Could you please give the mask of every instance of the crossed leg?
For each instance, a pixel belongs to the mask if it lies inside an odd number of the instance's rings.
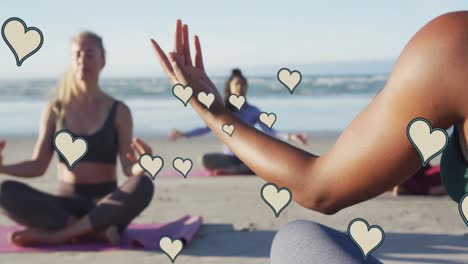
[[[13,181],[4,181],[0,187],[0,204],[3,212],[16,222],[27,227],[25,230],[15,232],[12,236],[14,243],[22,245],[53,244],[62,244],[85,235],[95,234],[97,238],[101,234],[106,234],[111,243],[118,243],[117,235],[123,231],[129,223],[147,207],[152,199],[154,192],[153,182],[146,175],[130,177],[127,181],[113,192],[100,199],[97,203],[84,199],[61,197],[39,191],[25,184]]]

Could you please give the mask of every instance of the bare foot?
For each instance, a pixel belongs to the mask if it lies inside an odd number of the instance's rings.
[[[105,231],[99,232],[92,232],[76,237],[71,240],[72,243],[99,242],[104,242],[113,245],[119,244],[120,240],[120,234],[117,227],[115,226],[109,226]]]
[[[226,170],[220,169],[214,169],[216,170],[212,170],[210,171],[212,176],[215,176],[225,175],[229,174],[224,171]]]
[[[215,176],[226,175],[226,174],[223,169],[208,169],[208,170],[210,174],[210,176]]]
[[[65,239],[58,237],[54,231],[52,231],[36,228],[28,228],[10,233],[8,235],[8,240],[9,242],[19,246],[49,245],[52,244],[64,244],[69,242],[73,243],[94,242],[103,242],[108,243],[112,245],[117,245],[120,241],[120,234],[116,226],[112,225],[105,230],[101,232],[92,232],[69,239]],[[70,221],[66,224],[73,224],[73,221]]]
[[[39,245],[56,244],[60,244],[64,242],[61,239],[54,235],[54,233],[50,231],[36,228],[26,228],[26,229],[10,233],[8,236],[9,241],[14,244],[20,246],[30,246]]]
[[[104,242],[108,243],[112,245],[118,244],[120,241],[120,234],[117,228],[117,227],[112,225],[105,230],[101,232],[92,232],[76,237],[73,238],[69,241],[72,243],[97,242]],[[67,226],[69,226],[75,223],[78,219],[72,216],[70,216],[69,220],[68,218]]]

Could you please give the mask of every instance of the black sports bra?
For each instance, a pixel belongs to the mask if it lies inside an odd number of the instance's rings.
[[[115,100],[113,104],[106,120],[105,121],[103,126],[96,132],[90,135],[80,135],[73,132],[64,127],[64,119],[60,122],[58,130],[63,129],[67,130],[75,137],[80,137],[84,138],[87,142],[88,146],[88,150],[85,156],[78,162],[91,162],[111,164],[116,164],[116,158],[118,150],[118,141],[117,132],[114,125],[115,118],[117,106],[119,101]],[[66,162],[60,154],[59,157],[59,162],[66,163]]]

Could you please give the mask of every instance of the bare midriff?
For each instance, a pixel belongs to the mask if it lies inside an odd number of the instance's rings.
[[[116,164],[108,164],[89,162],[84,162],[82,163],[77,163],[72,169],[72,171],[69,171],[67,165],[62,163],[58,163],[57,167],[58,175],[58,180],[68,183],[73,184],[93,184],[100,183],[113,182],[117,181]]]

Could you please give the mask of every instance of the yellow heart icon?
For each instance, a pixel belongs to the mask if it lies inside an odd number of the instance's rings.
[[[233,133],[235,129],[234,125],[229,125],[225,124],[222,126],[222,130],[227,134],[231,136],[232,136]]]
[[[278,71],[277,77],[280,83],[282,83],[285,87],[289,89],[289,90],[292,95],[294,91],[301,81],[302,80],[302,76],[300,72],[296,70],[292,71],[286,68],[283,68]]]
[[[238,96],[235,94],[231,94],[229,97],[229,103],[230,103],[234,106],[239,110],[241,110],[242,106],[245,104],[246,100],[244,96]]]
[[[448,143],[448,135],[446,131],[442,129],[433,129],[429,121],[423,118],[415,118],[408,124],[407,131],[407,135],[409,139],[412,144],[416,149],[420,155],[424,167],[432,158],[433,158],[442,152]]]
[[[183,248],[183,242],[179,239],[172,240],[170,237],[167,236],[160,238],[159,245],[160,248],[171,260],[173,264],[175,260],[182,250]]]
[[[272,127],[276,121],[276,115],[274,113],[270,113],[268,114],[264,112],[262,112],[259,117],[260,121],[270,128],[272,128]]]
[[[264,201],[274,212],[277,218],[283,210],[289,205],[292,200],[292,193],[287,187],[279,188],[274,184],[272,183],[267,183],[262,187],[261,192],[261,197]]]
[[[192,96],[193,94],[193,90],[191,87],[187,86],[185,87],[181,84],[175,84],[173,87],[172,91],[175,97],[179,99],[184,105],[185,106],[187,106],[188,102]]]
[[[1,30],[2,36],[4,40],[10,49],[13,53],[15,57],[17,66],[21,66],[24,61],[38,51],[41,47],[43,43],[43,35],[41,31],[37,28],[33,27],[27,27],[24,21],[17,17],[13,17],[4,22]]]
[[[200,92],[197,96],[197,99],[204,105],[209,109],[212,104],[213,103],[215,99],[215,95],[212,93],[208,93],[208,94],[204,92]]]
[[[141,156],[140,155],[139,163],[142,168],[147,172],[150,174],[153,179],[154,180],[156,176],[162,168],[164,164],[164,162],[162,158],[158,156],[153,157],[149,154],[145,154]]]
[[[75,138],[69,131],[65,130],[60,130],[55,134],[53,142],[54,147],[57,151],[65,160],[67,162],[68,168],[70,171],[78,161],[84,157],[88,150],[88,146],[87,141],[83,138],[79,137]]]
[[[383,243],[384,239],[384,232],[381,227],[376,225],[370,226],[367,221],[361,218],[355,218],[348,226],[348,234],[354,242],[360,249],[363,254],[365,260],[369,254],[376,249]]]
[[[178,171],[183,174],[186,179],[188,173],[189,173],[192,168],[193,164],[191,160],[189,159],[176,158],[173,162],[173,167]]]
[[[462,198],[459,204],[459,210],[462,218],[467,226],[468,226],[468,193],[466,193]]]

